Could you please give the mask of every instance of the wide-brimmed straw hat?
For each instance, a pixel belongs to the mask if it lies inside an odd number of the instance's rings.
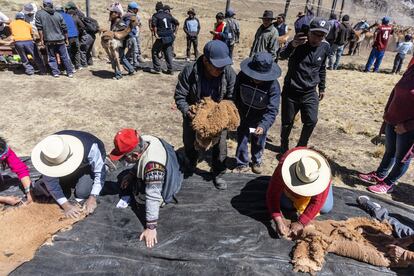
[[[314,196],[323,192],[328,186],[331,180],[331,172],[330,167],[325,158],[319,153],[313,150],[307,149],[299,149],[291,152],[285,159],[282,166],[282,178],[287,188],[294,193],[301,196]]]
[[[80,165],[84,156],[84,148],[82,142],[76,137],[69,135],[59,135],[55,134],[47,137],[37,144],[32,151],[31,158],[33,164],[37,171],[44,175],[51,177],[62,177],[70,174],[76,170]]]
[[[253,55],[255,56],[245,59],[240,65],[241,69],[243,73],[252,78],[261,81],[273,81],[277,79],[281,74],[281,70],[279,66],[274,62],[271,54],[266,52],[260,52]]]

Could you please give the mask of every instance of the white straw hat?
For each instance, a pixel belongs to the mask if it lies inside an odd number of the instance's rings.
[[[32,151],[31,155],[31,159],[34,166],[41,174],[51,177],[60,177],[68,175],[75,171],[81,163],[84,155],[84,148],[82,142],[76,137],[69,135],[58,135],[54,134],[47,137],[37,144]]]
[[[329,165],[324,157],[316,151],[308,149],[300,149],[291,152],[285,159],[282,166],[282,177],[285,184],[289,190],[298,195],[305,196],[313,196],[322,193],[328,186],[331,180],[331,171]]]

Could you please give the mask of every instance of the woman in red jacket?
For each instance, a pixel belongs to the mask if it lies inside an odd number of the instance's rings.
[[[365,173],[357,175],[362,181],[376,184],[368,187],[368,190],[374,193],[383,194],[392,192],[396,183],[405,173],[408,169],[414,150],[414,66],[411,66],[396,85],[391,94],[388,100],[383,117],[385,122],[386,150],[382,160],[377,170],[369,173]]]
[[[275,222],[277,232],[284,237],[288,236],[293,237],[299,234],[305,226],[315,218],[320,213],[327,213],[333,208],[333,197],[331,181],[331,171],[328,163],[322,155],[315,151],[304,147],[299,147],[286,152],[282,157],[270,181],[267,193],[267,206],[272,218]],[[285,210],[296,211],[299,215],[298,220],[292,222],[289,229],[282,218],[281,207]]]
[[[1,167],[4,168],[7,166],[15,173],[16,173],[22,184],[25,193],[27,198],[27,203],[31,202],[32,198],[30,190],[31,186],[31,182],[29,174],[29,169],[13,151],[2,137],[0,137],[0,157]],[[21,202],[21,198],[13,196],[0,196],[0,203],[11,205],[15,205]],[[2,180],[1,174],[0,176],[1,180]]]

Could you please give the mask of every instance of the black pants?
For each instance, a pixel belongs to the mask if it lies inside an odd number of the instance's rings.
[[[78,69],[81,65],[81,64],[80,43],[78,37],[72,37],[68,39],[69,41],[68,50],[69,56],[73,65],[74,65],[75,69]]]
[[[93,47],[95,40],[95,35],[88,34],[84,34],[80,39],[80,53],[81,65],[85,67],[89,65],[93,65],[92,53]]]
[[[227,130],[223,130],[220,136],[219,142],[213,146],[212,151],[212,171],[217,174],[224,171],[226,169],[225,162],[227,155]],[[198,157],[198,153],[194,146],[195,140],[195,132],[192,127],[190,119],[184,118],[183,121],[183,140],[184,148],[186,156],[189,160],[192,165],[196,165]]]
[[[162,51],[166,60],[168,70],[172,70],[173,52],[173,43],[164,44],[161,39],[156,39],[156,40],[153,45],[152,50],[152,56],[153,68],[158,71],[162,70],[161,69],[161,65],[160,62],[159,53]]]
[[[303,125],[299,141],[298,140],[297,146],[307,146],[310,137],[317,123],[318,117],[319,98],[317,92],[315,91],[307,93],[301,93],[284,88],[282,95],[282,115],[281,117],[282,123],[281,140],[282,146],[288,146],[290,133],[293,126],[295,117],[300,110],[301,114],[301,118]]]
[[[191,45],[193,45],[194,53],[196,59],[198,56],[198,37],[193,37],[187,36],[187,43],[186,54],[187,58],[190,58],[191,54]]]
[[[399,73],[403,64],[405,57],[405,55],[403,54],[397,53],[394,60],[394,64],[393,66],[392,73]]]

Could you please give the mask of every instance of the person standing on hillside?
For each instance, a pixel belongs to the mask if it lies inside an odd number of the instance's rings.
[[[225,17],[226,27],[226,44],[228,45],[229,49],[230,57],[233,57],[233,53],[235,44],[239,43],[240,33],[240,25],[238,21],[235,17],[236,13],[235,13],[234,9],[230,8],[226,11]]]
[[[33,40],[33,29],[31,25],[24,20],[26,16],[20,12],[16,14],[16,19],[10,23],[10,26],[13,38],[15,42],[15,48],[19,54],[22,63],[25,69],[25,73],[28,75],[33,75],[35,71],[34,68],[30,62],[28,55],[31,55],[42,75],[46,73],[46,69],[44,65],[38,50],[37,46]]]
[[[220,12],[216,14],[216,22],[214,25],[214,30],[209,32],[213,35],[213,40],[220,40],[224,42],[225,42],[226,37],[225,34],[226,23],[224,19],[225,19],[224,13]]]
[[[185,19],[183,28],[186,35],[187,44],[186,53],[186,60],[190,62],[191,51],[191,47],[193,44],[195,59],[197,59],[199,54],[198,51],[198,37],[201,27],[199,20],[196,16],[195,10],[192,8],[190,9],[189,9],[187,13],[188,17]]]
[[[232,67],[232,60],[229,55],[229,51],[227,45],[223,42],[219,40],[212,40],[207,43],[203,49],[204,54],[198,58],[194,64],[187,65],[179,75],[174,97],[177,108],[182,112],[183,118],[183,140],[185,155],[189,162],[187,172],[192,173],[196,169],[198,158],[198,153],[194,144],[196,136],[191,122],[196,115],[190,111],[190,106],[198,103],[205,97],[211,97],[214,101],[219,102],[224,99],[232,100],[236,78],[236,74]],[[223,177],[225,173],[226,169],[225,161],[227,157],[227,130],[223,130],[220,135],[219,142],[212,147],[212,171],[214,179],[214,184],[217,189],[227,189],[227,184]]]
[[[160,62],[159,53],[162,51],[166,60],[167,66],[167,70],[162,72],[166,74],[173,75],[173,45],[175,38],[173,27],[173,25],[179,26],[178,21],[170,14],[164,11],[164,6],[162,2],[156,2],[156,13],[152,15],[151,22],[152,32],[156,39],[152,47],[152,54],[153,68],[151,68],[149,72],[155,74],[161,74],[161,66]]]
[[[411,42],[413,36],[409,35],[405,35],[404,42],[400,43],[399,44],[396,50],[398,52],[397,53],[394,60],[394,65],[392,71],[392,73],[399,73],[403,64],[405,57],[409,51],[413,51],[413,42]]]
[[[284,86],[282,92],[282,112],[281,149],[281,153],[285,153],[289,148],[289,138],[296,114],[300,111],[303,126],[297,146],[307,146],[309,140],[318,120],[318,114],[319,102],[324,98],[326,73],[326,60],[329,54],[330,48],[329,43],[324,40],[325,36],[329,33],[330,26],[327,20],[316,17],[310,23],[308,36],[300,32],[296,34],[293,40],[280,53],[280,60],[289,59],[288,64],[288,71],[285,77]],[[315,87],[319,86],[319,94]]]
[[[328,69],[331,70],[337,70],[340,60],[344,51],[345,44],[351,39],[352,39],[353,33],[352,27],[349,23],[350,19],[348,15],[344,15],[342,19],[342,21],[339,25],[338,30],[335,41],[333,42],[328,59]],[[334,56],[336,56],[335,58],[335,62],[333,62]]]
[[[378,72],[388,44],[389,39],[393,33],[393,26],[389,24],[391,19],[387,16],[382,19],[382,24],[378,26],[375,32],[375,39],[371,53],[366,64],[364,72],[369,72],[371,69],[371,67],[374,63],[374,72]]]
[[[66,47],[69,43],[67,26],[62,16],[54,10],[52,0],[43,0],[43,8],[36,13],[36,26],[39,32],[40,40],[41,45],[45,45],[47,50],[49,65],[52,71],[52,75],[55,77],[60,77],[60,72],[58,66],[56,54],[59,54],[61,60],[66,70],[68,78],[72,78],[74,71]]]
[[[252,47],[250,53],[249,57],[253,57],[253,55],[259,52],[267,52],[271,54],[275,61],[277,57],[278,47],[278,31],[272,23],[274,19],[273,12],[269,10],[265,10],[262,17],[259,18],[262,19],[262,24],[256,32]]]
[[[391,93],[385,108],[383,117],[385,124],[385,152],[381,162],[377,170],[369,173],[362,173],[358,175],[361,180],[368,183],[373,183],[374,185],[368,187],[368,190],[374,193],[383,194],[390,193],[395,189],[397,182],[408,170],[411,159],[414,153],[414,66],[411,66],[396,85]]]

